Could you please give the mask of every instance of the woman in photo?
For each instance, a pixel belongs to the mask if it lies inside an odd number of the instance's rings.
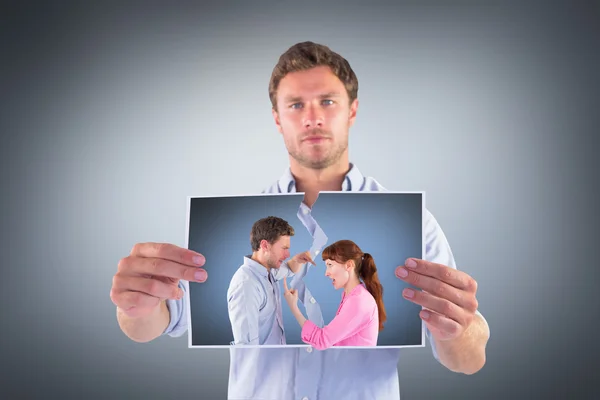
[[[349,240],[340,240],[323,249],[322,258],[326,264],[326,276],[331,279],[334,290],[343,289],[341,301],[336,315],[332,321],[321,329],[303,316],[298,306],[298,292],[288,288],[286,280],[284,280],[285,298],[293,314],[302,328],[301,335],[303,341],[320,350],[326,349],[333,346],[377,346],[378,332],[383,329],[386,316],[383,300],[383,288],[379,280],[375,261],[369,253],[365,253],[353,242]]]

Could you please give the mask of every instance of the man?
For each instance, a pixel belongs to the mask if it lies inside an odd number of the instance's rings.
[[[375,179],[363,176],[356,166],[349,162],[348,147],[348,133],[356,118],[358,81],[348,62],[325,46],[306,42],[294,45],[282,55],[274,69],[269,86],[273,117],[289,153],[290,166],[279,180],[265,191],[269,193],[305,192],[305,205],[312,207],[320,191],[386,191]],[[229,399],[292,399],[399,400],[398,364],[400,349],[330,349],[322,351],[300,348],[234,348],[230,350],[231,361],[229,391]],[[482,368],[485,362],[485,348],[489,335],[489,329],[483,316],[477,311],[476,282],[468,275],[457,270],[451,250],[443,232],[432,214],[428,210],[423,217],[426,249],[424,260],[410,259],[396,269],[396,277],[422,290],[405,289],[402,301],[411,301],[424,307],[421,314],[434,357],[449,370],[472,375]],[[187,290],[186,281],[206,281],[203,256],[171,245],[139,244],[119,265],[112,297],[118,308],[118,319],[123,331],[134,340],[147,341],[164,334],[175,336],[183,335],[187,327],[185,306],[181,300],[182,290]],[[168,277],[164,285],[156,284],[150,292],[146,278],[139,278],[140,273]]]
[[[270,216],[256,221],[251,228],[250,241],[253,254],[245,257],[242,265],[233,276],[227,293],[228,309],[234,339],[231,344],[238,345],[286,345],[281,304],[281,294],[278,282],[284,277],[297,272],[301,264],[308,262],[315,263],[306,252],[298,254],[285,263],[286,259],[290,256],[289,250],[291,237],[295,234],[294,228],[286,221],[278,217]]]

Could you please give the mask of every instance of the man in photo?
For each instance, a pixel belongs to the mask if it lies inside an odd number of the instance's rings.
[[[281,279],[297,272],[302,264],[309,262],[314,263],[307,252],[298,254],[286,262],[290,255],[291,238],[295,233],[294,228],[282,218],[270,216],[256,221],[251,228],[250,239],[252,254],[244,257],[244,261],[232,278],[227,293],[228,311],[234,339],[232,345],[286,345],[282,312],[281,293],[279,283]]]

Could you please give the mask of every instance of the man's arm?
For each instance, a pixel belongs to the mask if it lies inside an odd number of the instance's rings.
[[[299,269],[292,270],[290,263],[291,260],[287,260],[289,261],[284,261],[277,270],[272,269],[273,273],[272,271],[273,278],[277,281],[279,281],[283,279],[288,277],[292,277],[298,270]],[[295,264],[291,263],[294,268],[296,268]]]
[[[425,304],[441,307],[446,303],[453,314],[460,315],[463,320],[471,320],[461,334],[451,339],[447,338],[451,329],[460,329],[459,325],[451,319],[434,312],[429,313],[430,317],[424,320],[427,336],[431,344],[434,357],[443,365],[451,371],[472,374],[477,372],[484,366],[486,358],[485,352],[490,333],[489,326],[477,308],[475,293],[476,289],[476,282],[465,273],[451,271],[457,270],[454,256],[443,231],[432,214],[427,209],[424,215],[425,221],[425,242],[426,247],[425,262],[419,261],[416,268],[399,268],[398,273],[402,270],[409,270],[408,275],[398,277],[424,290],[415,293],[409,300],[426,308]],[[446,331],[442,333],[438,328],[435,333],[427,326],[443,326]],[[459,289],[453,285],[466,285],[469,289]],[[473,303],[464,308],[466,303]],[[461,275],[461,279],[456,278]]]
[[[113,278],[113,282],[110,293],[110,298],[117,307],[116,314],[118,325],[126,336],[137,342],[148,342],[164,334],[172,336],[180,336],[187,328],[184,296],[187,291],[188,281],[203,282],[207,279],[206,271],[202,267],[205,261],[204,256],[196,252],[170,244],[160,243],[139,243],[134,246],[129,255],[119,261],[117,271]]]
[[[228,292],[228,312],[234,338],[233,345],[259,345],[259,311],[262,300],[260,293],[256,285],[248,278],[242,278],[237,282],[233,282]]]
[[[301,270],[302,266],[308,263],[315,264],[310,255],[309,251],[297,254],[290,259],[282,263],[279,269],[273,271],[273,275],[276,280],[279,281],[285,278],[293,276]]]
[[[139,343],[150,342],[163,334],[169,324],[170,318],[170,314],[165,301],[161,301],[159,305],[149,314],[142,317],[130,317],[125,314],[121,308],[117,307],[117,318],[119,326],[126,336]]]

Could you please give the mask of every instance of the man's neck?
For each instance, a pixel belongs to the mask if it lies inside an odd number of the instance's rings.
[[[290,169],[296,183],[296,191],[305,193],[304,203],[309,207],[313,205],[317,199],[319,192],[324,191],[341,191],[343,182],[346,175],[350,169],[350,162],[346,159],[325,169],[317,170],[304,167],[298,164],[293,159],[290,165]]]
[[[258,263],[262,266],[270,273],[270,268],[267,263],[263,261],[257,252],[253,252],[250,258],[254,261]]]

